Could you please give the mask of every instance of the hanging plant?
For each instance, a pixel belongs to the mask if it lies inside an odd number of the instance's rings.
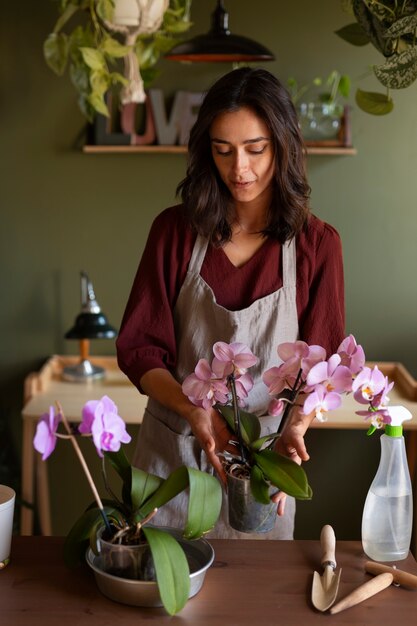
[[[47,36],[43,47],[46,63],[60,77],[68,71],[72,82],[78,93],[78,104],[83,114],[91,122],[97,112],[108,117],[109,113],[104,96],[113,85],[120,89],[122,103],[145,101],[145,90],[157,76],[158,72],[155,66],[161,56],[178,43],[180,36],[190,28],[190,0],[76,0],[58,0],[59,17],[51,33]],[[124,66],[122,71],[119,64],[123,58]],[[128,5],[128,15],[123,11]]]
[[[403,89],[409,87],[417,78],[417,42],[416,38],[417,20],[417,0],[404,0],[400,3],[395,0],[343,0],[343,5],[348,7],[357,21],[335,31],[337,35],[352,45],[361,46],[371,43],[385,58],[384,63],[372,67],[375,77],[386,89],[385,93],[364,91],[358,88],[356,95],[356,102],[361,109],[368,113],[376,115],[383,115],[392,111],[394,104],[391,94],[391,89]]]

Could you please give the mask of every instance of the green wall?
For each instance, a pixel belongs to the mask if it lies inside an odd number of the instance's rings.
[[[56,18],[54,2],[5,2],[0,28],[1,219],[0,308],[0,414],[3,451],[9,449],[9,469],[13,461],[20,462],[21,431],[20,414],[24,377],[53,353],[74,354],[78,347],[62,338],[79,310],[79,270],[85,269],[92,279],[98,300],[112,323],[118,326],[151,221],[163,208],[173,203],[176,184],[184,174],[185,155],[84,155],[79,148],[85,125],[68,78],[55,78],[42,59],[42,42]],[[343,242],[345,262],[347,327],[364,346],[368,359],[401,361],[417,377],[416,334],[417,291],[415,282],[417,218],[417,125],[416,86],[395,95],[395,111],[386,118],[371,117],[352,107],[353,140],[358,156],[327,157],[311,156],[308,163],[314,212],[339,230]],[[355,87],[377,89],[375,79],[359,80],[370,64],[380,59],[372,48],[352,48],[332,33],[351,20],[334,0],[286,2],[227,0],[231,31],[258,39],[275,52],[277,61],[264,65],[285,81],[290,75],[305,83],[317,74],[326,75],[334,68],[351,75]],[[312,458],[308,467],[315,494],[313,502],[299,505],[297,537],[317,537],[322,523],[334,523],[339,538],[359,538],[360,516],[366,491],[375,471],[379,452],[378,437],[371,441],[361,432],[310,432],[307,439]],[[54,522],[54,533],[63,534],[90,497],[72,455],[62,451],[51,461]],[[224,65],[184,65],[161,61],[161,76],[156,83],[169,96],[179,89],[201,91],[229,68]],[[214,2],[193,1],[193,35],[207,30]],[[93,342],[94,354],[115,354],[112,342]],[[69,505],[76,481],[79,495],[75,508]],[[8,480],[19,483],[16,469]]]

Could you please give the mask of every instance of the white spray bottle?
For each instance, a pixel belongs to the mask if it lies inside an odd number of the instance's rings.
[[[372,559],[378,561],[395,561],[404,559],[408,556],[411,540],[413,512],[412,486],[408,466],[404,438],[402,434],[402,423],[412,418],[410,411],[402,406],[387,407],[391,420],[391,424],[385,424],[385,433],[380,437],[381,447],[381,454],[380,463],[375,477],[371,485],[365,502],[362,521],[362,541],[364,552]]]

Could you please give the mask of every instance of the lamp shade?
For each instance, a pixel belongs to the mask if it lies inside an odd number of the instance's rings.
[[[113,338],[117,335],[117,331],[109,324],[106,316],[102,312],[98,313],[80,313],[76,318],[74,326],[65,334],[65,339],[109,339]]]
[[[261,44],[249,38],[231,33],[228,26],[229,16],[224,7],[222,0],[218,0],[217,6],[212,15],[212,22],[210,31],[206,34],[197,36],[172,48],[166,56],[167,59],[178,61],[199,62],[247,62],[270,61],[276,59],[271,51]]]
[[[81,311],[76,318],[74,326],[65,334],[65,338],[70,339],[109,339],[114,338],[117,334],[116,329],[111,326],[96,300],[92,284],[85,272],[81,272]]]

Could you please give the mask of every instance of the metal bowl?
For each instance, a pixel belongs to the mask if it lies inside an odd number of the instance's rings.
[[[121,578],[105,572],[101,567],[101,557],[88,548],[86,555],[87,563],[93,571],[99,590],[107,597],[117,602],[134,606],[151,607],[162,607],[162,603],[156,582]],[[171,528],[162,528],[168,532],[179,542],[185,553],[190,567],[190,586],[189,599],[197,594],[202,587],[207,569],[211,566],[214,560],[214,551],[208,540],[200,539],[190,541],[183,538],[181,531]]]

